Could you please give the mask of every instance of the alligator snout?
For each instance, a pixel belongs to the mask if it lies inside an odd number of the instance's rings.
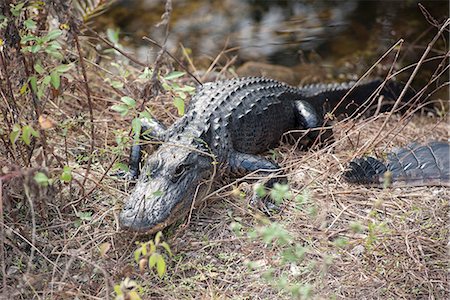
[[[164,190],[170,190],[165,180],[154,180],[150,182],[138,182],[133,192],[125,202],[125,205],[119,216],[119,221],[121,228],[139,232],[153,233],[168,225],[173,222],[172,218],[176,215],[175,212],[179,206],[178,204],[183,203],[183,197],[175,192],[169,194],[159,191]]]
[[[123,209],[120,214],[119,217],[120,226],[125,229],[129,229],[135,231],[145,231],[155,226],[149,219],[145,217],[145,209],[137,209],[130,200],[128,201]]]

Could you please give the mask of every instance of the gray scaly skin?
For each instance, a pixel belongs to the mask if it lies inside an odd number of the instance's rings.
[[[394,185],[423,186],[450,186],[450,144],[447,142],[431,142],[424,145],[414,143],[410,144],[403,148],[395,149],[387,155],[386,163],[373,157],[362,158],[358,158],[350,162],[349,168],[344,174],[344,178],[349,181],[354,183],[380,185],[386,183]]]
[[[261,170],[276,170],[280,167],[268,159],[257,155],[277,145],[282,135],[289,130],[321,127],[324,123],[324,115],[333,109],[354,84],[318,85],[296,88],[273,80],[262,78],[239,78],[230,80],[207,83],[200,87],[191,101],[187,113],[166,130],[162,125],[155,121],[147,126],[154,139],[162,141],[161,146],[147,159],[133,191],[120,215],[120,221],[122,228],[151,233],[160,230],[189,212],[194,199],[200,200],[212,181],[226,172],[241,174]],[[353,113],[380,85],[380,80],[374,80],[357,85],[336,111],[337,114]],[[398,85],[393,81],[381,90],[381,94],[391,98],[400,91]],[[132,175],[138,175],[139,146],[134,146],[132,153]],[[309,134],[313,141],[317,136],[317,132]]]

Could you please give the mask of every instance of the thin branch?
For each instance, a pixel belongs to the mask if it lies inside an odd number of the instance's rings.
[[[412,74],[409,78],[402,91],[400,95],[394,104],[392,108],[385,119],[383,123],[380,127],[378,131],[373,138],[371,143],[376,140],[384,129],[394,113],[401,102],[404,96],[408,90],[413,80],[417,74],[425,59],[428,54],[435,43],[439,38],[446,28],[450,23],[450,17],[441,27],[437,34],[436,34],[432,40],[428,45],[422,56],[418,62]]]
[[[3,182],[1,178],[0,179],[0,259],[1,265],[2,279],[3,291],[4,299],[7,299],[7,291],[6,270],[5,255],[4,250],[4,240],[5,234],[4,225],[3,204],[3,197],[2,193],[3,189]]]
[[[94,118],[91,98],[86,71],[84,63],[84,59],[81,50],[78,37],[78,33],[74,32],[74,38],[78,54],[83,77],[84,81],[86,95],[88,104],[91,126],[90,149],[90,153],[85,175],[82,183],[83,187],[86,182],[91,167],[95,144],[95,133]]]
[[[162,46],[160,44],[153,40],[149,38],[144,36],[143,39],[151,43],[155,46],[156,46],[171,58],[189,75],[200,85],[204,84],[192,73],[175,57]]]
[[[82,27],[91,33],[97,38],[106,44],[111,48],[115,50],[131,61],[143,67],[147,67],[147,64],[142,62],[137,59],[133,57],[129,54],[120,49],[113,44],[109,41],[101,36],[95,31],[90,28],[84,24],[82,24]]]

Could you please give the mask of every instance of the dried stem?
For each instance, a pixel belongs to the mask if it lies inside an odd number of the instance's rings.
[[[81,185],[85,184],[90,171],[95,145],[95,130],[93,110],[91,96],[85,67],[84,60],[79,42],[78,35],[77,33],[74,33],[74,39],[78,54],[84,82],[86,95],[88,103],[89,112],[90,118],[90,127],[91,131],[90,144],[90,153],[88,163],[83,181]]]
[[[371,142],[372,143],[377,140],[381,133],[384,129],[394,113],[401,102],[404,96],[408,90],[413,80],[414,79],[423,63],[423,62],[435,43],[450,23],[450,17],[441,27],[437,34],[434,37],[427,47],[423,54],[419,60],[412,74],[409,78],[402,91],[400,95],[394,104],[378,131],[373,138]]]

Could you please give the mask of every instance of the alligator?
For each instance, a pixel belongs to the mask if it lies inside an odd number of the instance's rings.
[[[370,157],[357,158],[350,162],[348,169],[343,175],[347,181],[355,183],[373,185],[388,185],[399,186],[403,185],[414,186],[450,186],[450,143],[434,141],[423,145],[418,143],[412,143],[403,148],[394,149],[387,156],[386,162]]]
[[[270,79],[259,77],[248,77],[207,83],[198,87],[189,104],[186,114],[168,128],[154,119],[143,127],[152,139],[160,142],[159,148],[147,158],[134,188],[119,217],[122,228],[148,233],[156,232],[185,215],[210,188],[213,181],[227,173],[240,175],[252,172],[268,173],[279,170],[279,166],[270,160],[258,155],[276,146],[285,133],[292,130],[301,129],[305,130],[304,139],[309,146],[316,142],[323,143],[332,138],[332,132],[329,128],[330,111],[335,116],[363,113],[367,98],[375,99],[377,94],[393,100],[404,87],[394,81],[371,80],[359,83],[324,84],[295,87]],[[131,154],[130,172],[132,176],[139,176],[140,145],[134,145]],[[320,130],[310,130],[315,128],[323,128]]]

